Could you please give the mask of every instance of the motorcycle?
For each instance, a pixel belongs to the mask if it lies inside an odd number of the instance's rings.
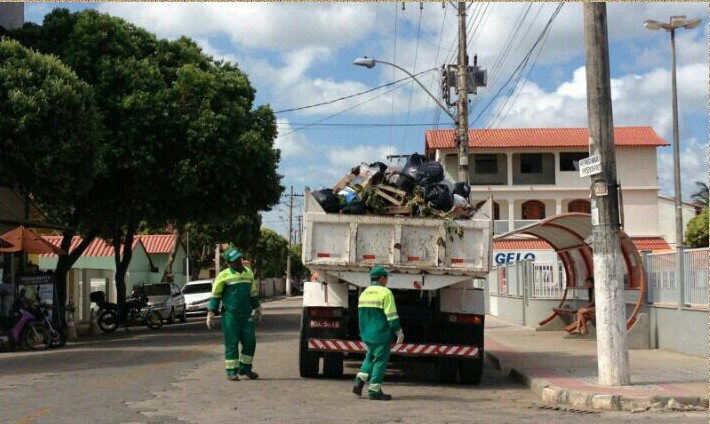
[[[99,306],[99,311],[97,317],[97,322],[102,331],[107,332],[112,332],[116,330],[121,323],[127,328],[132,325],[145,325],[152,329],[158,329],[162,327],[163,323],[162,317],[159,312],[148,306],[148,300],[146,296],[140,293],[133,292],[124,305],[119,305],[105,301],[105,293],[101,291],[90,293],[90,300]]]
[[[48,329],[45,327],[43,322],[39,321],[35,315],[23,307],[19,307],[19,310],[12,317],[0,317],[0,350],[6,351],[20,349],[26,346],[33,350],[43,350],[50,346],[51,342],[51,336]]]
[[[49,310],[45,305],[35,306],[34,305],[27,308],[35,317],[40,322],[46,327],[50,335],[50,348],[57,348],[65,346],[67,341],[66,336],[63,330],[54,326],[49,316]]]

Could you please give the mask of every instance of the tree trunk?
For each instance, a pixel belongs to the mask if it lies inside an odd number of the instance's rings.
[[[76,230],[65,230],[62,235],[63,237],[60,246],[67,254],[59,256],[57,266],[55,272],[57,281],[56,286],[58,302],[58,310],[61,327],[66,327],[65,318],[65,307],[67,299],[67,294],[68,290],[67,283],[67,275],[73,265],[84,252],[91,242],[95,239],[99,232],[99,228],[91,228],[83,238],[81,243],[72,251],[70,251],[71,243],[73,238],[76,234]],[[83,282],[85,285],[89,282]]]
[[[174,232],[175,240],[172,251],[169,254],[166,261],[164,273],[161,280],[163,282],[173,282],[174,280],[173,268],[174,260],[182,238],[184,230],[184,226],[178,224]]]
[[[134,238],[135,228],[134,224],[129,224],[126,228],[126,233],[122,243],[121,243],[122,233],[120,227],[116,226],[113,232],[113,238],[112,242],[114,249],[114,253],[116,268],[115,280],[117,296],[117,303],[121,305],[125,304],[126,296],[126,285],[125,276],[132,257],[132,246]],[[121,245],[123,243],[123,255],[121,255]]]

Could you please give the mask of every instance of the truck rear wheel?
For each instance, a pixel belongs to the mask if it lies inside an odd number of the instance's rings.
[[[304,313],[301,322],[299,358],[299,368],[300,376],[304,378],[313,378],[318,376],[319,368],[319,357],[317,353],[308,351],[308,345],[305,325],[306,321],[306,317]]]
[[[444,357],[439,359],[437,365],[437,372],[439,381],[443,383],[454,383],[456,380],[456,376],[458,369],[458,358],[453,358]]]
[[[475,359],[460,359],[459,369],[460,379],[462,384],[469,384],[478,385],[481,380],[483,368],[483,352],[479,352],[481,356]]]
[[[325,377],[337,379],[343,376],[343,353],[329,353],[324,355],[323,372]]]

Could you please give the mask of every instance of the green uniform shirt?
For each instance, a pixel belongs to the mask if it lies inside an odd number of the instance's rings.
[[[374,282],[362,292],[359,298],[358,311],[360,334],[362,341],[369,343],[390,343],[395,332],[401,329],[394,299],[392,292],[387,288]]]
[[[229,267],[219,273],[213,285],[212,294],[208,310],[213,311],[217,310],[221,302],[226,312],[242,317],[246,317],[250,316],[252,310],[260,306],[258,295],[258,281],[255,281],[253,273],[250,268],[244,266],[244,271],[238,272]]]

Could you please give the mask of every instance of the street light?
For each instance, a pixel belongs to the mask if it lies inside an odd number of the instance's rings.
[[[676,78],[675,30],[679,28],[691,29],[697,27],[701,22],[701,18],[687,20],[685,15],[670,16],[670,23],[664,23],[653,20],[648,20],[644,21],[644,27],[651,30],[656,30],[663,29],[670,32],[671,38],[672,60],[672,89],[673,123],[673,146],[675,199],[676,219],[676,246],[681,246],[683,242],[682,208],[681,199],[681,186],[679,148],[678,114]]]
[[[413,79],[435,102],[458,126],[458,118],[449,111],[447,107],[442,104],[414,75],[401,67],[400,66],[390,62],[363,57],[364,58],[358,58],[352,63],[355,65],[362,66],[370,69],[374,67],[376,63],[380,63],[392,66],[398,69]]]

